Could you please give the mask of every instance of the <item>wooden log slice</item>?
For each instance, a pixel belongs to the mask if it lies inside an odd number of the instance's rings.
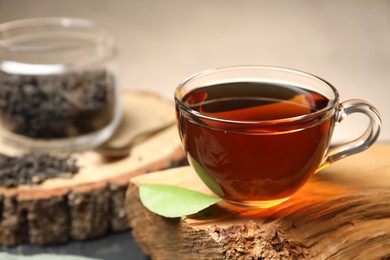
[[[190,167],[182,167],[133,178],[130,183],[126,199],[126,206],[133,235],[144,251],[154,259],[390,259],[390,144],[377,144],[365,152],[342,160],[330,166],[316,175],[295,195],[288,201],[273,208],[263,209],[234,208],[222,202],[192,216],[170,219],[158,216],[144,208],[139,199],[138,184],[149,183],[170,184],[188,188],[211,194]]]
[[[81,240],[98,237],[110,232],[122,231],[128,229],[128,223],[124,206],[124,199],[129,179],[142,174],[171,167],[182,161],[184,157],[180,147],[180,143],[176,128],[174,125],[134,146],[127,157],[115,160],[109,160],[96,151],[88,151],[75,153],[70,156],[76,159],[80,169],[78,173],[69,179],[58,178],[45,180],[41,185],[27,186],[19,186],[15,188],[8,188],[0,187],[0,245],[14,245],[27,242],[39,245],[61,243],[72,239]],[[122,96],[124,112],[122,123],[110,143],[119,146],[135,135],[175,120],[174,107],[172,103],[151,94],[136,92],[125,92]],[[2,142],[0,149],[2,153],[17,155],[21,151]]]

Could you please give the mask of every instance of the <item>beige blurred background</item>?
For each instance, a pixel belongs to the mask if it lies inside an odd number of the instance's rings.
[[[288,1],[278,0],[169,0],[163,1],[153,0],[0,0],[0,23],[17,19],[46,16],[63,16],[87,18],[94,20],[112,31],[120,53],[119,62],[121,70],[121,84],[123,88],[147,90],[158,93],[168,99],[173,100],[173,92],[177,84],[183,79],[201,70],[223,66],[253,64],[289,67],[310,72],[328,80],[339,90],[342,100],[353,98],[362,98],[372,103],[381,111],[384,126],[380,137],[381,141],[390,141],[390,61],[390,0],[352,0],[336,1],[292,0]],[[337,128],[334,138],[336,142],[347,140],[360,134],[368,121],[363,117],[354,115]]]

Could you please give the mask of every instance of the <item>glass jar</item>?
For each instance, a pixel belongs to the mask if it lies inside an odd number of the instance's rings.
[[[120,122],[121,114],[119,98],[119,90],[116,72],[116,51],[113,40],[108,31],[89,20],[74,18],[36,18],[9,22],[0,25],[0,132],[5,140],[22,147],[37,149],[62,150],[89,149],[102,143],[108,139]]]

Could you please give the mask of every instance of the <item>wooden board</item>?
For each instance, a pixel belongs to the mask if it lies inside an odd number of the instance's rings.
[[[131,150],[130,156],[117,160],[108,160],[97,151],[88,151],[72,154],[81,170],[71,179],[50,179],[37,186],[21,186],[14,188],[0,188],[0,245],[13,245],[27,242],[40,245],[60,243],[73,239],[81,240],[98,237],[111,232],[120,231],[128,229],[127,217],[124,208],[124,199],[129,179],[138,175],[175,166],[184,158],[176,128],[173,124],[171,127],[135,146]],[[123,122],[111,141],[115,146],[125,142],[135,133],[140,133],[175,120],[174,107],[172,103],[152,94],[137,92],[126,92],[122,94],[123,112]],[[22,152],[17,148],[1,143],[0,152],[14,155]]]
[[[212,194],[189,166],[132,178],[126,196],[126,206],[133,235],[145,252],[154,259],[390,259],[390,144],[377,144],[368,150],[335,163],[314,176],[301,190],[288,201],[270,209],[257,209],[234,208],[222,202],[192,216],[173,219],[163,218],[145,209],[139,200],[138,185],[144,183],[160,183],[180,186]]]

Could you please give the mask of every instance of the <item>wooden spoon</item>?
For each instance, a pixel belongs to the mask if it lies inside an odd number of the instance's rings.
[[[123,143],[117,142],[110,142],[110,140],[96,148],[95,150],[104,156],[111,159],[121,158],[126,157],[130,155],[131,148],[136,145],[159,133],[175,124],[174,120],[173,122],[169,122],[158,126],[155,126],[149,129],[143,129],[141,128],[137,131],[129,132],[126,138],[127,142]]]

